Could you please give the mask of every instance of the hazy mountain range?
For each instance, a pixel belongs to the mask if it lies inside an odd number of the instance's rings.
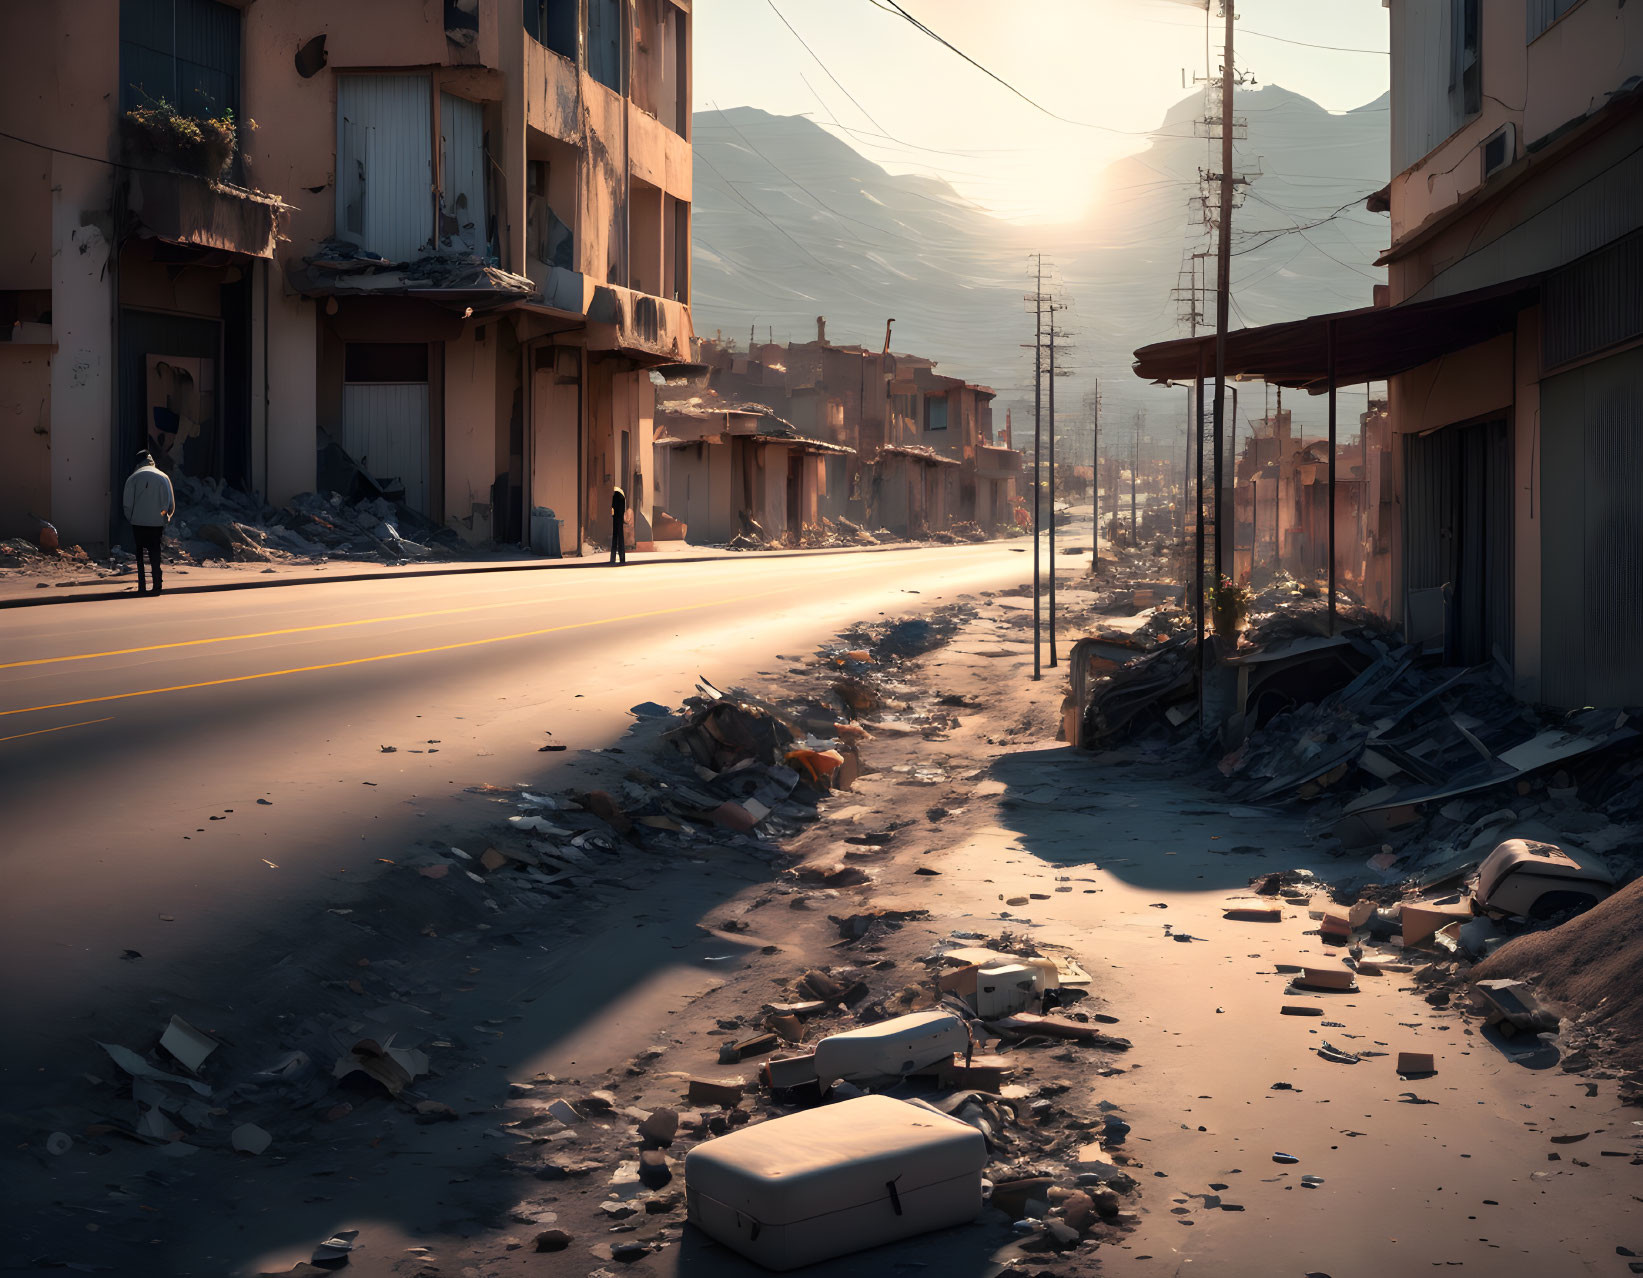
[[[1139,345],[1185,333],[1174,296],[1187,255],[1210,244],[1188,201],[1198,190],[1198,171],[1219,164],[1192,125],[1204,106],[1196,93],[1166,114],[1151,147],[1106,169],[1095,209],[1060,225],[1031,227],[996,219],[936,178],[892,175],[804,117],[782,117],[744,106],[694,116],[695,178],[693,311],[697,333],[746,341],[751,324],[763,338],[806,340],[815,335],[815,316],[826,315],[830,341],[878,345],[888,317],[895,317],[894,348],[939,359],[942,371],[996,387],[1004,404],[1030,404],[1033,318],[1026,310],[1028,252],[1052,254],[1076,309],[1063,320],[1074,333],[1073,377],[1057,383],[1069,410],[1099,374],[1106,421],[1143,405],[1177,416],[1182,394],[1147,388],[1130,374],[1130,352]],[[1388,239],[1386,218],[1363,210],[1363,197],[1387,183],[1389,163],[1387,98],[1338,116],[1278,86],[1239,91],[1236,113],[1248,122],[1248,137],[1237,142],[1238,168],[1251,179],[1235,216],[1234,327],[1370,304],[1372,284],[1385,276],[1369,265]]]

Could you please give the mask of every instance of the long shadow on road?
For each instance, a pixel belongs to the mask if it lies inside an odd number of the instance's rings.
[[[1135,752],[1089,753],[1062,746],[1003,755],[987,774],[1005,787],[1000,802],[1002,821],[1028,852],[1051,864],[1096,865],[1114,877],[1137,888],[1217,893],[1244,887],[1272,854],[1285,855],[1285,866],[1303,866],[1321,860],[1293,814],[1232,804],[1214,792],[1197,766],[1180,758],[1150,758]],[[1259,843],[1250,841],[1250,823],[1257,823]]]
[[[191,958],[179,956],[170,970],[188,973],[182,989],[148,991],[147,1007],[126,1005],[118,1019],[151,1024],[151,1038],[125,1040],[144,1051],[174,1012],[218,1036],[223,1044],[205,1069],[223,1113],[206,1119],[200,1143],[221,1146],[235,1124],[254,1120],[276,1137],[260,1160],[211,1147],[182,1160],[110,1134],[83,1135],[87,1121],[132,1122],[136,1105],[117,1096],[120,1074],[92,1042],[10,1092],[15,1147],[8,1157],[17,1251],[47,1264],[101,1264],[123,1273],[234,1273],[287,1267],[336,1229],[361,1227],[415,1242],[432,1234],[462,1237],[505,1226],[516,1203],[554,1189],[519,1169],[556,1152],[501,1129],[508,1085],[557,1060],[590,1089],[652,1042],[668,1043],[668,1014],[748,957],[696,927],[749,884],[772,877],[770,866],[746,852],[710,843],[688,849],[642,829],[615,856],[613,883],[524,909],[486,901],[506,896],[454,867],[437,881],[401,864],[367,882],[338,888],[325,904],[293,900],[267,912],[250,936],[218,937]],[[491,1131],[475,1120],[424,1126],[386,1097],[354,1094],[330,1078],[332,1063],[355,1039],[390,1037],[428,1052],[433,1072],[413,1089],[469,1115],[490,1115]],[[655,728],[636,723],[616,750],[539,769],[529,783],[551,792],[618,784],[622,769],[650,764]],[[438,824],[406,816],[373,824],[373,843],[430,848]],[[253,1075],[300,1050],[310,1062],[285,1086],[248,1087]],[[70,1153],[54,1158],[39,1148],[54,1127],[77,1138]],[[370,1273],[389,1259],[374,1246],[350,1271]],[[87,1039],[122,1040],[89,1022]],[[496,829],[515,807],[496,806]]]

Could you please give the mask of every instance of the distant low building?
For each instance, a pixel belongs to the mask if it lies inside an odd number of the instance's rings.
[[[718,339],[700,342],[697,355],[708,391],[725,402],[760,406],[802,437],[839,447],[823,457],[816,518],[843,519],[909,537],[931,535],[968,522],[992,532],[1014,526],[1013,509],[1021,474],[1021,455],[994,438],[991,389],[937,373],[933,359],[828,342],[825,320],[819,320],[816,341],[780,344],[753,340],[744,352]],[[662,391],[661,410],[690,402],[702,392],[700,387],[682,386]]]

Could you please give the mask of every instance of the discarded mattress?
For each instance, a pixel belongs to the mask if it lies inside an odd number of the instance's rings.
[[[1480,866],[1475,897],[1481,907],[1494,913],[1524,916],[1575,906],[1588,907],[1608,897],[1613,891],[1614,877],[1597,861],[1553,844],[1514,838],[1499,844]]]
[[[685,1157],[688,1220],[711,1237],[770,1270],[784,1271],[974,1219],[982,1207],[982,1175],[988,1156],[981,1132],[961,1121],[887,1096],[865,1096],[753,1125],[696,1146]]]
[[[815,1053],[816,1074],[825,1086],[841,1079],[858,1081],[905,1076],[966,1049],[970,1042],[966,1023],[945,1011],[928,1011],[902,1016],[827,1037],[818,1043]]]

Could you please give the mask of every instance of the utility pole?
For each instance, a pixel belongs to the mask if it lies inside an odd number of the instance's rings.
[[[1045,295],[1044,311],[1048,318],[1049,389],[1048,399],[1049,477],[1048,483],[1049,519],[1049,666],[1058,666],[1055,500],[1056,486],[1056,439],[1055,378],[1071,376],[1070,370],[1057,367],[1058,340],[1070,334],[1058,327],[1057,315],[1070,308],[1066,302],[1056,302],[1054,293]],[[1065,355],[1071,348],[1060,342],[1060,352]]]
[[[1092,435],[1092,519],[1093,523],[1091,573],[1097,576],[1099,572],[1099,497],[1100,475],[1099,423],[1100,403],[1099,378],[1093,380],[1095,388],[1086,400],[1091,415]]]
[[[1142,411],[1135,409],[1135,432],[1134,439],[1130,440],[1130,545],[1140,545],[1140,523],[1135,516],[1135,471],[1140,471],[1140,424],[1142,424]]]
[[[1056,522],[1055,509],[1056,475],[1055,406],[1056,350],[1056,330],[1055,313],[1059,308],[1052,302],[1050,306],[1048,411],[1049,423],[1049,528],[1048,562],[1049,568],[1049,666],[1054,669],[1058,664],[1056,633],[1057,610],[1056,587]]]
[[[1229,324],[1233,182],[1234,95],[1236,80],[1234,42],[1235,0],[1221,0],[1225,25],[1223,63],[1220,82],[1221,93],[1219,203],[1218,215],[1214,417],[1213,422],[1215,525],[1214,550],[1214,584],[1218,586],[1225,567],[1223,473],[1223,451],[1226,387],[1226,349]]]
[[[1041,656],[1041,586],[1040,563],[1041,522],[1042,370],[1043,322],[1045,295],[1043,288],[1044,254],[1032,254],[1035,289],[1026,299],[1034,305],[1035,321],[1034,362],[1035,379],[1034,400],[1033,489],[1032,528],[1033,540],[1033,591],[1034,603],[1033,624],[1034,646],[1033,681],[1042,679]]]

